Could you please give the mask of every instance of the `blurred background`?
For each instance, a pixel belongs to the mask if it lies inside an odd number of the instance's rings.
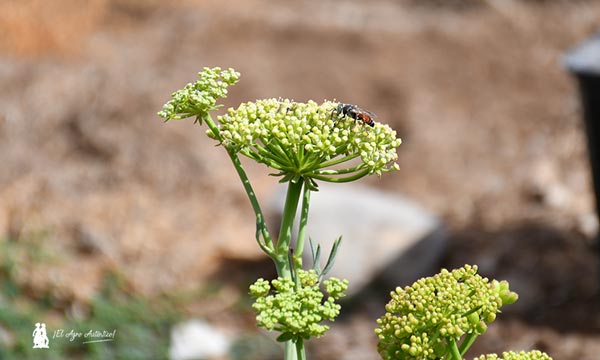
[[[476,344],[471,354],[538,348],[561,360],[593,360],[600,354],[600,278],[597,252],[592,247],[598,227],[577,86],[560,61],[563,52],[598,31],[599,1],[520,0],[308,0],[304,1],[120,0],[2,0],[0,8],[0,358],[79,358],[166,359],[174,325],[195,322],[227,344],[225,352],[207,354],[210,359],[278,359],[278,347],[267,335],[256,330],[246,287],[259,276],[273,276],[273,270],[254,242],[254,215],[226,154],[191,121],[165,123],[155,115],[173,92],[187,84],[205,66],[235,67],[243,76],[225,101],[227,107],[260,98],[283,97],[299,101],[333,99],[360,105],[394,128],[403,140],[399,153],[400,172],[362,180],[363,185],[410,198],[443,221],[448,245],[436,268],[478,264],[483,275],[508,280],[520,296]],[[309,351],[312,359],[376,359],[375,319],[381,315],[391,288],[374,285],[344,304],[343,314],[325,338],[310,342]],[[50,337],[50,350],[31,349],[34,323],[44,321],[49,329],[118,330],[114,342],[91,344]],[[277,184],[264,167],[244,162],[261,201],[268,202]]]

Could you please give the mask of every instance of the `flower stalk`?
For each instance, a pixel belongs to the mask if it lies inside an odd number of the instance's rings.
[[[275,250],[274,245],[270,236],[265,222],[263,213],[253,188],[238,156],[231,150],[227,149],[227,152],[241,181],[253,209],[255,213],[257,225],[257,242],[260,248],[268,255],[273,258],[275,255]],[[217,126],[209,113],[205,114],[203,119],[206,123],[215,138],[220,139],[219,131]],[[263,241],[261,241],[258,233],[260,229],[260,235],[262,235]]]
[[[462,355],[459,349],[455,340],[451,339],[449,342],[450,347],[450,351],[446,358],[449,360],[462,360]]]
[[[283,213],[276,250],[276,259],[275,261],[279,277],[290,277],[293,270],[293,264],[289,262],[290,245],[292,237],[293,227],[300,198],[302,191],[303,182],[301,178],[297,181],[290,181],[288,185],[287,193]]]
[[[311,189],[307,186],[304,186],[303,193],[301,215],[300,214],[299,228],[296,243],[296,247],[293,258],[294,262],[294,266],[297,268],[302,268],[302,256],[304,252],[304,248],[306,233],[306,229],[308,221],[308,215],[310,200]]]

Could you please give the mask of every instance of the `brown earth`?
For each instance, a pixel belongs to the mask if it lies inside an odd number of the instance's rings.
[[[285,97],[301,101],[335,99],[355,103],[378,114],[378,119],[393,126],[404,140],[399,152],[401,172],[366,180],[368,185],[408,195],[445,219],[451,238],[444,267],[476,262],[485,275],[509,280],[522,297],[481,339],[473,353],[540,348],[559,360],[591,360],[600,358],[600,322],[598,258],[590,246],[597,225],[576,86],[560,62],[564,51],[594,32],[600,13],[600,3],[589,1],[450,1],[343,1],[179,1],[167,6],[158,1],[98,0],[12,1],[0,4],[0,105],[0,233],[24,241],[43,230],[43,241],[36,243],[54,260],[43,264],[22,263],[19,280],[35,292],[49,290],[57,298],[83,303],[94,293],[105,271],[116,268],[124,272],[136,290],[150,294],[197,287],[239,267],[241,263],[258,261],[262,258],[252,239],[254,228],[252,212],[224,152],[188,121],[165,124],[155,115],[172,91],[185,85],[204,66],[235,67],[243,76],[226,101],[227,107],[256,98]],[[373,319],[380,315],[386,295],[366,295],[363,304],[349,306],[350,311],[325,338],[312,343],[314,359],[376,359]],[[268,201],[275,182],[262,166],[245,163],[261,199]],[[233,299],[246,292],[233,280],[221,299]],[[248,326],[247,321],[213,316],[231,326]],[[223,301],[209,309],[231,312],[232,301]]]

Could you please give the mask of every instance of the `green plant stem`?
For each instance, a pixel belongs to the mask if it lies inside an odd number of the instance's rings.
[[[238,157],[233,151],[226,150],[240,178],[255,213],[257,220],[257,240],[260,247],[272,258],[275,263],[277,271],[279,277],[288,278],[292,277],[292,268],[288,258],[290,249],[289,249],[294,221],[303,184],[302,178],[295,182],[290,181],[286,198],[281,226],[277,243],[275,247],[271,239],[265,224],[263,214],[254,191]],[[302,339],[296,343],[289,339],[285,344],[284,360],[306,360],[304,347]],[[221,141],[219,130],[210,114],[206,114],[204,119],[207,125],[217,140]],[[303,238],[308,212],[308,199],[310,191],[307,190],[303,199],[304,226],[301,226]],[[258,233],[259,226],[264,239],[264,245],[260,240]]]
[[[302,268],[302,257],[304,249],[306,228],[308,219],[308,215],[311,191],[308,186],[304,186],[303,193],[302,206],[298,234],[296,242],[296,247],[294,255],[294,264],[296,268]]]
[[[351,154],[344,157],[340,157],[329,161],[323,162],[319,165],[319,169],[323,169],[324,168],[342,163],[351,160],[360,156],[360,154],[358,153],[353,153],[355,154]]]
[[[265,243],[263,246],[257,236],[260,248],[261,247],[272,259],[275,251],[274,246],[264,221],[264,216],[257,199],[255,193],[238,157],[234,152],[227,150],[227,152],[241,181],[250,201],[261,229]],[[218,127],[210,115],[211,114],[206,114],[204,118],[207,125],[217,140],[221,141],[221,139]],[[266,252],[265,248],[271,250]]]
[[[456,341],[453,339],[449,341],[450,348],[450,352],[446,357],[446,359],[451,360],[462,360],[462,356],[457,345]]]
[[[306,355],[304,346],[303,341],[304,340],[300,338],[296,340],[295,344],[297,355],[297,360],[306,360]]]
[[[289,259],[290,245],[294,221],[296,214],[300,196],[303,185],[303,180],[301,177],[297,182],[291,181],[288,184],[288,188],[283,213],[279,235],[276,247],[276,256],[275,263],[279,277],[291,278],[291,266]]]
[[[288,187],[281,225],[276,250],[276,256],[274,260],[279,277],[288,278],[292,278],[293,265],[290,260],[290,244],[294,222],[301,192],[303,185],[303,180],[301,177],[297,182],[289,181]],[[293,340],[288,340],[285,344],[285,352],[284,360],[299,360],[297,356],[298,352],[297,346]],[[302,343],[302,353],[304,351]]]
[[[460,354],[463,355],[465,354],[475,341],[479,335],[480,334],[475,333],[471,333],[466,336],[466,337],[461,344],[459,348]]]
[[[343,169],[334,169],[318,170],[314,172],[315,174],[322,175],[336,175],[352,173],[360,170],[364,167],[363,164],[360,164],[354,167]]]
[[[310,176],[314,179],[330,182],[337,183],[341,183],[354,181],[359,179],[369,174],[369,170],[365,169],[351,176],[345,177],[336,178],[332,177],[324,176],[316,174],[310,174]]]
[[[297,352],[296,345],[293,341],[294,340],[289,340],[285,342],[284,360],[298,360],[297,356]]]

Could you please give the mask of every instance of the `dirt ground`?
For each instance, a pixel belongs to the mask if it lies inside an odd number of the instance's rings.
[[[589,360],[600,359],[600,265],[592,244],[597,227],[577,86],[560,61],[564,51],[594,33],[600,18],[599,1],[436,1],[432,0],[220,1],[181,0],[168,5],[158,1],[112,0],[2,1],[0,11],[0,101],[0,233],[17,240],[42,230],[46,233],[41,245],[54,261],[43,264],[22,264],[21,281],[34,291],[49,291],[58,299],[86,303],[108,269],[121,269],[139,292],[150,294],[196,288],[203,283],[220,281],[222,272],[261,262],[262,257],[253,240],[254,224],[249,204],[227,158],[191,121],[164,123],[155,115],[172,91],[191,81],[203,66],[235,67],[243,76],[226,101],[227,107],[258,98],[285,97],[300,101],[333,99],[361,105],[395,128],[404,141],[399,151],[400,172],[364,181],[367,185],[409,196],[444,219],[450,236],[444,267],[478,264],[484,275],[508,280],[521,297],[476,345],[471,354],[538,348],[559,360]],[[373,321],[381,314],[388,290],[374,288],[360,303],[352,304],[328,336],[310,345],[314,359],[376,359]],[[268,202],[276,183],[262,166],[245,163],[260,198]],[[208,315],[215,311],[229,311],[234,301],[225,301],[197,311],[228,327],[253,326],[247,318]],[[246,292],[233,282],[221,299],[235,299]]]

